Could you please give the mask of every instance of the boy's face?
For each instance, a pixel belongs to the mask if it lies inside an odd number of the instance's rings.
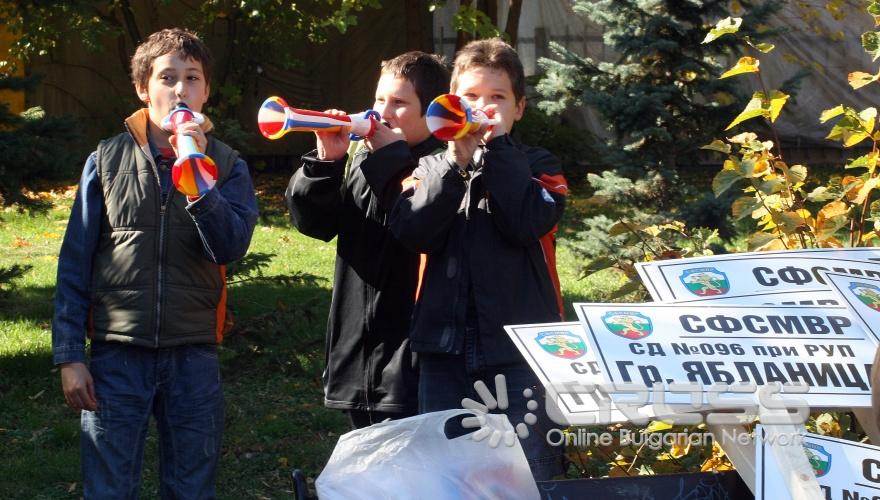
[[[408,80],[396,77],[392,74],[383,73],[378,81],[373,109],[379,113],[383,121],[387,122],[392,128],[399,128],[405,136],[408,145],[415,146],[428,138],[430,134],[425,118],[421,113],[421,104],[413,86]]]
[[[496,127],[502,127],[503,133],[510,133],[515,122],[522,118],[525,106],[525,100],[523,96],[518,102],[515,97],[511,80],[506,71],[483,67],[474,67],[459,74],[457,78],[455,94],[464,98],[472,108],[484,110],[488,105],[494,105],[496,116],[500,115],[502,122]]]
[[[159,57],[153,61],[151,74],[148,80],[146,88],[136,87],[139,98],[148,105],[151,121],[158,126],[163,118],[171,111],[178,102],[183,102],[196,112],[200,112],[208,97],[209,91],[209,86],[206,82],[201,62],[193,59],[182,59],[177,53],[170,53]]]

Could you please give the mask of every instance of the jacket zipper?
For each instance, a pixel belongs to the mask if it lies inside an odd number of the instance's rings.
[[[158,173],[158,169],[153,158],[146,154],[137,142],[127,124],[125,124],[126,129],[135,141],[137,148],[146,158],[152,169],[156,183],[157,194],[160,201],[159,241],[157,275],[156,310],[156,322],[154,338],[154,347],[158,349],[161,324],[162,303],[163,291],[164,251],[165,219],[166,209],[168,200],[163,200],[161,186]],[[173,195],[169,191],[168,199]]]
[[[161,325],[162,302],[163,296],[164,264],[164,259],[165,247],[164,243],[165,237],[165,225],[166,203],[161,203],[160,208],[159,250],[159,254],[157,274],[157,291],[156,314],[155,347],[159,348],[159,341]],[[169,192],[169,199],[172,194]],[[160,190],[160,200],[161,198],[161,188]]]
[[[365,335],[363,348],[366,356],[366,369],[364,370],[365,378],[365,392],[366,410],[369,416],[373,410],[371,400],[372,382],[372,364],[373,350],[369,341],[372,337],[372,325],[373,309],[374,293],[371,289],[368,293],[369,297],[367,303],[367,309],[366,320],[371,322],[367,330],[367,335]],[[372,424],[372,416],[370,418]]]
[[[461,349],[458,353],[454,346],[453,351],[456,355],[462,353],[466,355],[467,331],[466,319],[468,302],[470,298],[468,294],[469,282],[473,279],[471,272],[469,259],[468,244],[462,245],[462,251],[459,257],[459,265],[461,269],[460,273],[464,273],[467,276],[463,283],[456,287],[456,292],[453,301],[454,332],[463,332],[463,340]],[[465,179],[466,190],[465,195],[465,222],[462,236],[467,243],[469,241],[470,233],[470,216],[471,194],[472,184],[474,180],[474,173],[469,172]],[[462,284],[464,287],[465,318],[464,322],[460,322],[457,312],[461,303],[462,296]],[[453,340],[453,347],[455,344],[455,340]]]
[[[366,404],[366,411],[372,425],[372,414],[373,410],[370,398],[372,387],[372,362],[373,350],[369,342],[372,337],[372,333],[374,310],[375,290],[371,287],[367,285],[367,295],[365,320],[366,324],[366,335],[364,335],[362,348],[366,359],[366,366],[364,372],[364,397]],[[372,203],[368,201],[367,213],[368,219],[375,219],[377,214],[375,212],[376,208]],[[347,185],[344,192],[348,193]]]

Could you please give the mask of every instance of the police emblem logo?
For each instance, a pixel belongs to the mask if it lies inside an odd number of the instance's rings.
[[[876,311],[880,311],[880,287],[865,283],[851,282],[849,285],[849,290],[863,303],[870,308]]]
[[[575,359],[583,356],[586,352],[587,348],[584,341],[578,336],[570,332],[564,331],[548,331],[539,333],[534,340],[542,347],[542,349],[546,352],[554,356],[566,359]]]
[[[727,293],[730,289],[730,282],[724,272],[720,271],[713,267],[707,267],[703,268],[696,268],[684,270],[680,277],[681,282],[692,294],[702,297],[721,295]]]
[[[638,312],[620,311],[610,311],[603,315],[602,320],[608,330],[615,335],[632,340],[638,340],[649,336],[652,332],[653,327],[651,319],[647,316]]]
[[[803,445],[808,460],[813,470],[816,477],[821,477],[825,475],[830,471],[832,460],[832,455],[825,450],[823,446],[813,443],[804,443]]]

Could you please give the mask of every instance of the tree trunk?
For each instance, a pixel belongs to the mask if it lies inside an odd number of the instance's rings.
[[[407,50],[419,50],[430,53],[434,52],[432,15],[428,10],[426,0],[412,0],[404,2],[405,28],[406,44]]]
[[[130,4],[128,0],[123,0],[119,8],[121,14],[123,18],[124,24],[134,46],[137,47],[142,43],[143,38],[138,27]]]
[[[515,48],[517,44],[518,34],[518,27],[522,6],[522,0],[509,0],[509,7],[505,30],[504,31],[507,35],[511,46]]]
[[[494,26],[498,27],[498,0],[478,0],[477,5],[477,9],[482,11],[488,16]]]
[[[473,35],[462,30],[457,30],[456,43],[455,51],[457,52],[473,39]],[[460,0],[454,3],[457,4],[456,9],[456,13],[460,9],[462,1]],[[471,2],[470,0],[466,0],[469,5]]]

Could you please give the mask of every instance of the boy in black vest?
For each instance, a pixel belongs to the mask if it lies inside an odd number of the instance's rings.
[[[176,157],[176,137],[161,129],[161,120],[180,102],[199,113],[208,98],[212,57],[207,47],[195,34],[183,29],[166,29],[153,34],[137,48],[130,66],[137,96],[148,106],[125,119],[126,132],[101,142],[86,162],[59,257],[53,333],[53,362],[60,366],[62,386],[67,405],[81,413],[81,463],[85,498],[137,498],[144,442],[150,415],[156,417],[160,438],[161,498],[213,498],[223,425],[223,400],[216,346],[222,340],[226,294],[224,265],[241,258],[248,248],[257,217],[255,194],[246,163],[231,148],[209,135],[212,127],[208,119],[200,126],[191,122],[178,128],[217,164],[217,184],[202,196],[188,197],[172,189],[171,168]],[[86,332],[91,340],[91,360],[85,365],[84,340]]]
[[[437,152],[445,145],[430,135],[424,116],[430,100],[447,91],[449,73],[438,56],[419,52],[409,52],[383,62],[373,107],[389,127],[379,126],[373,135],[361,143],[350,143],[346,132],[317,134],[317,150],[303,157],[303,166],[292,175],[286,196],[293,224],[304,234],[326,241],[338,236],[333,293],[326,339],[325,406],[348,412],[353,428],[364,427],[388,418],[399,418],[414,415],[417,409],[417,373],[407,340],[411,314],[416,292],[419,257],[399,244],[386,226],[386,206],[367,183],[362,170],[370,168],[377,169],[400,191],[402,180],[410,175],[420,157]]]

